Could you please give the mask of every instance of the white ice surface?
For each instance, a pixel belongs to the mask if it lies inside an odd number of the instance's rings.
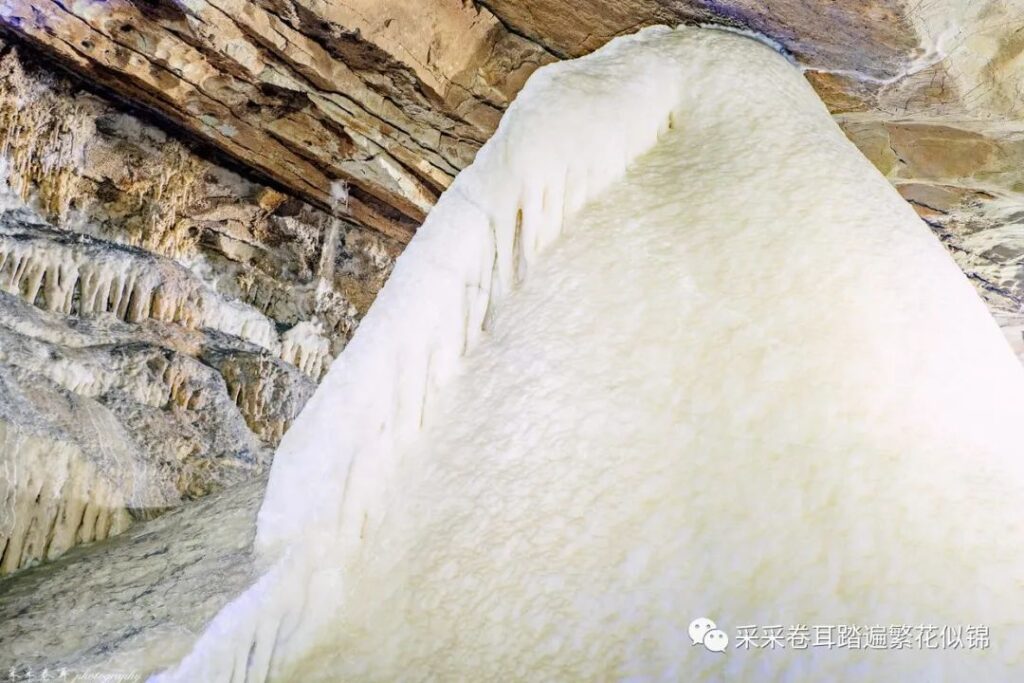
[[[1024,556],[1020,506],[1024,491],[1024,373],[981,301],[929,230],[842,134],[798,71],[764,45],[721,31],[649,29],[586,58],[538,71],[475,163],[440,201],[353,339],[281,446],[261,516],[259,541],[275,564],[261,582],[218,616],[191,656],[163,680],[325,680],[846,680],[1011,681],[1024,677]],[[992,638],[986,650],[729,650],[719,655],[689,644],[687,624],[706,615],[732,636],[740,624],[986,625]]]

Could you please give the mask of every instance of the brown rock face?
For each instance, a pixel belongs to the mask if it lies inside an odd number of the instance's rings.
[[[543,49],[506,31],[489,12],[457,0],[389,2],[315,3],[304,0],[202,0],[186,4],[116,0],[109,2],[10,2],[3,3],[2,18],[8,29],[82,76],[158,113],[321,208],[402,241],[408,239],[438,196],[493,130],[501,113],[532,70],[552,58]]]
[[[724,25],[756,31],[772,38],[808,65],[854,70],[876,78],[892,76],[906,63],[908,54],[916,46],[906,12],[906,4],[900,0],[870,0],[855,3],[736,0],[583,0],[574,3],[561,0],[482,0],[480,4],[487,6],[510,27],[534,39],[560,56],[575,57],[592,51],[614,37],[654,24],[706,23]]]
[[[865,2],[718,0],[359,0],[315,2],[308,0],[197,0],[186,5],[152,0],[77,1],[69,3],[6,0],[0,14],[7,31],[32,43],[60,64],[121,97],[156,112],[294,194],[347,219],[405,242],[438,196],[491,133],[501,113],[533,70],[554,58],[584,55],[613,37],[651,24],[710,23],[758,32],[775,41],[808,69],[808,76],[834,112],[869,112],[891,120],[907,117],[1019,117],[1023,3],[1019,0],[916,2],[912,0],[870,0]]]

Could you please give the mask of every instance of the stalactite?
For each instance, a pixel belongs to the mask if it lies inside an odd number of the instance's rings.
[[[47,229],[0,225],[0,289],[48,311],[81,317],[109,313],[126,322],[135,323],[151,318],[192,328],[210,328],[239,337],[276,353],[281,352],[281,342],[272,321],[252,307],[242,303],[225,300],[191,272],[171,261],[133,249],[82,236],[75,236]]]
[[[122,532],[131,522],[123,492],[90,463],[74,443],[27,433],[0,419],[0,451],[10,454],[4,459],[0,476],[0,574],[8,574],[45,559],[55,559],[75,545],[103,539]]]
[[[284,360],[298,367],[301,371],[315,380],[319,380],[327,368],[332,358],[330,351],[330,340],[323,335],[322,326],[315,322],[304,322],[295,326],[282,335],[282,348],[280,356]]]

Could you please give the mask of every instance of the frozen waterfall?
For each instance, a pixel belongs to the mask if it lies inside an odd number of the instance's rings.
[[[260,517],[259,542],[269,568],[261,580],[218,615],[186,660],[158,677],[162,681],[621,680],[1011,680],[1024,671],[1024,570],[1020,506],[1024,498],[1024,373],[979,298],[928,228],[843,135],[797,68],[764,44],[720,30],[656,28],[614,42],[591,56],[538,71],[473,164],[441,198],[358,331],[280,447]],[[896,647],[742,647],[740,627],[751,626],[984,628],[990,642]],[[692,645],[687,626],[697,617],[711,617],[732,641],[723,653]]]

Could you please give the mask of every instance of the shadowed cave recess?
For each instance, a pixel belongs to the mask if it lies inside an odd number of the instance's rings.
[[[1009,608],[1024,576],[1018,545],[1024,388],[1024,4],[1021,0],[844,2],[458,0],[119,2],[3,3],[0,23],[0,671],[21,680],[106,676],[164,681],[276,680],[861,680],[1014,680],[1024,673],[1024,632]],[[936,651],[742,650],[740,624],[835,624],[985,629],[985,646]],[[713,618],[728,647],[692,645],[696,617]]]

